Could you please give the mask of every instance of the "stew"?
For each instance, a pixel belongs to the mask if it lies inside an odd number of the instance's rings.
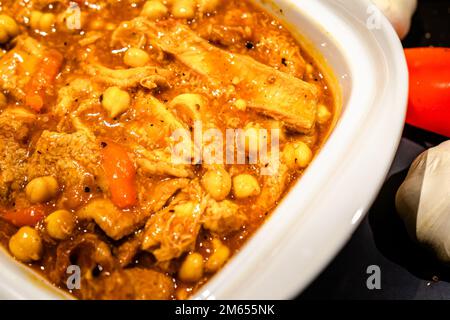
[[[335,114],[335,98],[321,66],[296,40],[283,23],[249,0],[102,0],[98,1],[28,0],[0,2],[0,241],[13,257],[45,276],[51,283],[81,299],[187,299],[219,271],[261,225],[308,166],[330,132]],[[220,137],[228,143],[216,144]],[[226,140],[230,132],[237,134]]]

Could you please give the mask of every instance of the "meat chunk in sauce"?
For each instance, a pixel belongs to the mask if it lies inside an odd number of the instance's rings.
[[[11,193],[15,191],[19,191],[25,181],[27,166],[27,157],[28,153],[25,143],[30,134],[31,129],[33,128],[36,117],[33,113],[21,108],[11,108],[3,111],[0,115],[0,203],[5,205],[12,201],[15,196]]]
[[[106,277],[101,277],[91,282],[88,289],[84,291],[82,299],[95,299],[99,296],[106,300],[169,300],[174,294],[175,289],[173,281],[170,277],[159,272],[147,269],[135,268],[117,271]]]
[[[211,45],[206,41],[184,26],[177,24],[162,32],[157,42],[163,50],[173,55],[183,63],[197,72],[224,86],[235,83],[236,92],[241,98],[247,100],[250,108],[281,121],[293,129],[302,132],[308,132],[315,126],[318,96],[317,90],[314,86],[294,77],[258,62],[247,56],[227,52]]]
[[[2,57],[0,61],[0,70],[1,74],[0,81],[0,87],[7,92],[20,101],[25,100],[26,88],[27,84],[30,82],[32,74],[36,71],[38,65],[44,54],[44,46],[34,39],[30,37],[20,37],[16,39],[15,47]]]
[[[81,299],[186,299],[197,292],[243,245],[262,224],[307,167],[331,130],[335,103],[329,84],[312,56],[305,52],[281,22],[249,1],[233,0],[203,1],[186,13],[177,10],[177,0],[163,1],[155,13],[144,0],[130,1],[101,0],[94,3],[75,1],[81,12],[80,28],[71,26],[68,11],[70,1],[7,1],[0,2],[0,9],[10,24],[3,42],[0,54],[0,240],[16,259],[27,264],[55,285]],[[228,138],[228,129],[248,131],[252,129],[265,130],[263,136],[246,136],[241,147],[245,149],[242,163],[224,161],[210,162],[208,156],[229,152],[227,144],[213,150],[214,140],[204,138],[212,131]],[[253,163],[249,151],[260,151],[262,144],[277,135],[270,130],[278,130],[280,158],[259,158]],[[81,290],[67,288],[68,267],[77,265],[81,272]],[[182,131],[189,142],[180,163],[172,154],[180,141],[174,133]]]
[[[102,187],[101,182],[102,170],[99,166],[100,158],[100,146],[84,132],[66,133],[43,131],[36,144],[35,150],[29,159],[28,170],[28,175],[29,179],[45,176],[52,176],[57,177],[61,184],[63,184],[66,191],[73,197],[80,193],[83,194],[86,187],[93,188]]]

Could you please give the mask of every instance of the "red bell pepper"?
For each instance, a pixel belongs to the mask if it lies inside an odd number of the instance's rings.
[[[450,137],[450,48],[416,48],[412,49],[405,49],[405,53],[408,65],[410,76],[410,84],[409,103],[407,117],[407,123],[420,128]]]
[[[28,208],[19,209],[8,211],[0,212],[0,218],[1,218],[11,223],[17,227],[30,226],[34,226],[46,217],[46,211],[44,206],[40,205],[36,205]]]

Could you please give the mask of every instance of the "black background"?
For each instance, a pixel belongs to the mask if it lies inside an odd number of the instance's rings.
[[[306,291],[298,297],[298,300],[323,299],[450,299],[450,268],[436,261],[431,255],[410,241],[402,224],[396,213],[394,202],[396,191],[406,176],[408,168],[415,157],[428,148],[443,142],[446,138],[406,126],[401,144],[387,180],[369,213],[350,241],[328,267]],[[419,0],[419,5],[414,17],[411,31],[403,43],[405,47],[434,46],[443,46],[450,47],[450,0]],[[381,270],[381,290],[368,290],[366,284],[368,276],[366,270],[369,265],[378,265]]]

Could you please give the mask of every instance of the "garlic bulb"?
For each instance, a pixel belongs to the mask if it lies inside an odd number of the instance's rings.
[[[372,0],[379,8],[389,20],[393,25],[399,36],[402,40],[406,36],[409,31],[411,23],[411,19],[417,5],[417,0]]]
[[[414,161],[406,179],[397,193],[396,202],[397,211],[404,221],[408,231],[411,237],[420,243],[434,250],[438,258],[446,262],[450,262],[450,140],[423,153]]]

